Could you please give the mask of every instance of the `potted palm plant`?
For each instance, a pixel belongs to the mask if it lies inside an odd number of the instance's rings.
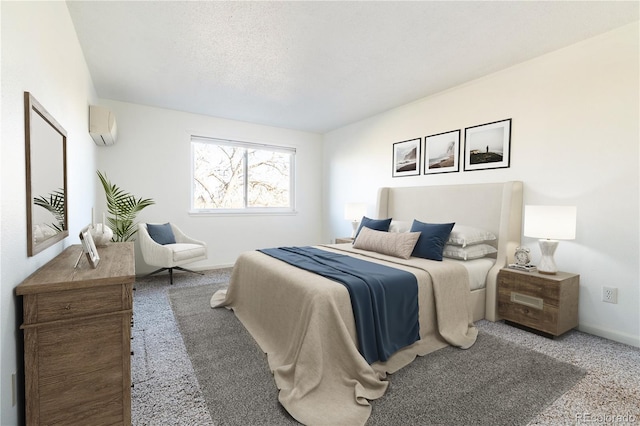
[[[135,223],[135,218],[140,211],[149,206],[155,204],[155,200],[148,198],[137,198],[129,193],[124,191],[117,186],[111,183],[105,174],[97,171],[98,176],[104,188],[107,204],[107,210],[110,216],[107,217],[108,225],[113,230],[113,236],[112,241],[117,242],[131,241],[134,235],[137,231],[137,223]]]

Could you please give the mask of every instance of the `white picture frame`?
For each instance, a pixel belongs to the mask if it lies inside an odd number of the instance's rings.
[[[86,256],[91,267],[95,269],[98,265],[100,259],[98,251],[96,247],[90,231],[91,226],[87,226],[81,230],[79,236],[81,241],[83,252]]]

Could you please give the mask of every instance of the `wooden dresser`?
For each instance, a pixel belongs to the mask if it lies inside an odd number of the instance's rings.
[[[26,422],[27,426],[45,424],[86,425],[131,425],[131,396],[130,347],[132,308],[132,289],[135,278],[134,245],[128,243],[114,243],[98,249],[100,261],[96,269],[91,268],[84,254],[76,269],[74,265],[81,253],[81,245],[71,246],[16,287],[16,294],[23,296],[23,317],[24,343]]]

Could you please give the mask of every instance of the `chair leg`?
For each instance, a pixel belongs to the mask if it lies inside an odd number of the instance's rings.
[[[170,268],[160,268],[144,276],[143,278],[145,278],[155,274],[169,269]]]
[[[175,267],[172,269],[177,269],[185,272],[196,273],[194,274],[204,275],[204,273],[195,271],[180,267]]]
[[[181,271],[193,273],[201,275],[204,275],[204,273],[199,272],[176,266],[177,267],[167,268],[161,268],[148,274],[142,278],[147,277],[166,270],[168,271],[170,280],[170,285],[173,285],[173,270],[176,269]]]
[[[170,279],[170,284],[173,284],[173,268],[160,268],[144,276],[143,278],[145,278],[163,271],[168,271]]]
[[[177,267],[169,268],[170,279],[170,283],[172,286],[173,282],[173,270],[176,269],[181,271],[193,273],[201,275],[204,275],[204,273],[202,273],[194,271],[184,268],[176,266]]]

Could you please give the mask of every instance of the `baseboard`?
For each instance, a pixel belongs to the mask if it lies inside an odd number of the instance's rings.
[[[604,328],[588,324],[580,323],[578,327],[578,330],[583,332],[605,338],[611,340],[629,345],[636,347],[640,347],[640,336],[636,336],[614,330]]]
[[[226,265],[207,265],[196,267],[189,268],[186,264],[184,267],[190,269],[191,269],[195,271],[200,271],[215,270],[222,269],[231,268],[235,265],[233,264],[230,264]]]

